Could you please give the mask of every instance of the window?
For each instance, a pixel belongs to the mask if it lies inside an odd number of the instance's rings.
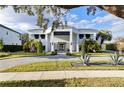
[[[63,32],[65,31],[61,32],[54,32],[54,35],[69,35],[71,33],[67,32]]]
[[[35,39],[39,39],[39,35],[34,35]]]
[[[86,38],[89,39],[90,38],[90,34],[86,34]]]
[[[40,35],[41,39],[45,39],[45,35]]]
[[[79,34],[79,38],[82,39],[83,39],[84,35],[85,34]]]
[[[8,35],[8,32],[6,32],[6,35]]]

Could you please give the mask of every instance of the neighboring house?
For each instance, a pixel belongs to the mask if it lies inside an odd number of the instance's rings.
[[[98,32],[98,30],[92,29],[77,29],[73,27],[63,27],[65,28],[60,27],[54,31],[51,31],[51,28],[48,28],[44,33],[42,29],[33,29],[28,31],[29,36],[29,40],[36,39],[41,41],[45,47],[45,52],[52,51],[56,51],[54,50],[61,51],[65,51],[70,50],[68,51],[72,52],[76,51],[79,52],[79,45],[83,42],[81,41],[85,38],[90,38],[96,40],[96,35]]]
[[[0,24],[0,39],[2,39],[5,46],[6,45],[22,45],[21,37],[21,33],[20,33],[5,26]]]
[[[118,38],[114,43],[114,44],[116,48],[119,52],[121,55],[123,51],[124,53],[124,38],[122,37],[120,38]]]

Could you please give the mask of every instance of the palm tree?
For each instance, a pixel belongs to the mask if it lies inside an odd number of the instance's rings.
[[[98,43],[100,43],[100,47],[102,47],[102,43],[103,45],[104,41],[109,40],[107,41],[111,41],[112,37],[112,35],[111,31],[101,30],[100,30],[97,35],[96,38],[96,40],[99,40],[100,38],[100,42]]]

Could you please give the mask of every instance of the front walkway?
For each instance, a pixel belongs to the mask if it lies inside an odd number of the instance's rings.
[[[72,60],[79,60],[79,57],[72,56],[68,56],[63,53],[60,53],[60,54],[53,56],[45,56],[31,57],[16,58],[8,59],[0,60],[0,70],[1,70],[13,67],[17,65],[31,63],[37,62],[52,61],[57,61]],[[91,61],[92,59],[95,60],[108,60],[111,58],[107,57],[91,57]]]
[[[17,80],[41,80],[56,79],[60,79],[75,78],[88,78],[103,77],[123,77],[124,79],[124,71],[120,70],[105,70],[107,71],[100,70],[94,71],[96,70],[89,70],[91,71],[84,70],[86,71],[49,71],[33,72],[22,72],[10,73],[12,72],[8,73],[0,73],[0,81],[6,81],[10,80],[8,81]]]

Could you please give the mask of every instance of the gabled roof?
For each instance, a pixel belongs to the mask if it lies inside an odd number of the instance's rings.
[[[65,24],[64,26],[60,26],[56,29],[78,29],[75,27],[71,26],[67,25],[67,27]]]
[[[5,26],[1,24],[0,23],[0,27],[2,27],[9,30],[19,34],[21,35],[22,34],[12,29]]]
[[[42,28],[38,28],[40,29],[32,29],[28,30],[28,33],[33,34],[45,34],[45,31],[44,33]]]

